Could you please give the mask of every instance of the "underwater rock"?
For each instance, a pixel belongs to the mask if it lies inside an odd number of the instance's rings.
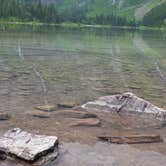
[[[44,106],[39,106],[35,107],[35,109],[43,111],[50,112],[54,111],[58,108],[54,105],[42,105]]]
[[[166,110],[162,109],[143,99],[136,96],[135,94],[129,92],[127,93],[126,93],[115,95],[101,97],[98,99],[94,101],[89,102],[81,106],[85,109],[87,110],[104,111],[110,112],[108,111],[114,111],[118,112],[118,113],[122,111],[125,112],[125,111],[131,113],[145,113],[151,115],[157,119],[161,120],[165,120],[166,118]]]
[[[41,118],[50,118],[50,113],[48,112],[38,111],[40,110],[35,110],[33,111],[29,113],[27,113],[31,116]]]
[[[96,127],[100,126],[101,123],[99,119],[95,118],[88,118],[84,119],[73,119],[72,123],[68,126],[83,126],[92,127]]]
[[[61,102],[63,103],[59,103],[58,106],[58,107],[63,108],[72,108],[76,106],[77,104],[74,102]]]
[[[19,158],[27,161],[32,162],[42,156],[44,156],[48,154],[49,152],[53,152],[56,147],[58,147],[58,138],[55,136],[36,135],[22,130],[18,128],[15,128],[8,131],[1,137],[0,138],[0,148],[2,152],[13,155]]]
[[[114,136],[102,135],[104,136],[99,136],[98,138],[103,141],[106,141],[111,143],[122,144],[136,144],[151,143],[163,142],[162,138],[158,135],[128,135]]]
[[[57,110],[55,113],[56,116],[61,116],[65,118],[78,118],[82,119],[91,118],[97,118],[97,115],[96,115],[92,113],[86,112],[88,111],[84,111],[70,110]]]
[[[0,120],[9,120],[10,118],[10,116],[6,113],[0,112]]]

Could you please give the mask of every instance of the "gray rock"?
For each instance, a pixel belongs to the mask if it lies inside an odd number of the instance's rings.
[[[101,97],[98,99],[94,101],[86,103],[87,104],[82,105],[82,109],[83,108],[87,110],[104,111],[117,111],[115,112],[125,111],[135,113],[145,113],[151,115],[156,118],[163,121],[164,120],[166,120],[166,110],[162,109],[143,99],[136,96],[135,94],[129,92],[127,93],[126,93],[118,95],[107,96]]]
[[[0,138],[0,149],[5,149],[1,151],[3,151],[6,153],[11,154],[21,159],[32,162],[42,156],[46,155],[50,152],[54,151],[55,147],[59,146],[58,145],[58,138],[55,136],[36,135],[34,134],[29,133],[18,128],[14,128],[14,129],[8,131],[1,137]]]

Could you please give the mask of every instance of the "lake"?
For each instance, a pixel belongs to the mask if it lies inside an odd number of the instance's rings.
[[[12,26],[5,28],[1,28],[0,37],[0,90],[1,100],[0,104],[1,110],[22,112],[25,107],[29,109],[36,104],[51,103],[57,103],[63,101],[73,101],[81,104],[89,100],[92,100],[100,96],[126,92],[130,91],[141,97],[146,99],[161,107],[166,106],[166,46],[166,35],[165,31],[141,31],[129,30],[84,28],[80,29],[51,27],[47,26],[36,27],[30,26],[19,26],[17,27]]]
[[[77,128],[71,129],[68,125],[69,121],[62,117],[55,119],[56,115],[48,119],[35,119],[27,114],[34,110],[35,106],[47,104],[57,104],[61,102],[73,102],[78,104],[82,104],[88,101],[93,100],[101,96],[127,92],[132,92],[160,107],[166,108],[166,31],[133,30],[90,28],[66,28],[50,26],[44,26],[12,25],[8,26],[0,25],[0,105],[1,111],[9,113],[12,117],[10,121],[0,121],[1,128],[0,133],[1,133],[12,127],[20,127],[32,132],[51,135],[57,135],[64,144],[61,151],[64,156],[57,161],[60,165],[80,165],[85,162],[91,166],[98,163],[102,164],[106,160],[105,165],[116,164],[128,165],[126,158],[131,159],[131,163],[137,163],[138,154],[141,162],[151,160],[164,166],[165,160],[166,144],[142,145],[137,147],[107,145],[98,143],[92,147],[87,146],[89,145],[71,144],[65,142],[79,142],[85,144],[92,144],[97,142],[96,135],[102,132],[111,130],[116,133],[128,132],[128,128],[122,131],[121,127],[127,122],[126,126],[128,127],[134,126],[131,132],[145,132],[161,134],[166,138],[166,129],[158,130],[150,122],[150,126],[146,126],[149,122],[141,121],[136,118],[130,126],[130,120],[126,116],[120,117],[121,126],[117,126],[111,123],[107,126],[102,126],[101,131],[98,127],[90,128]],[[158,153],[148,152],[143,153],[135,148],[150,150],[163,153],[162,155]],[[109,121],[111,115],[105,115],[100,112],[99,117],[105,117]],[[112,151],[112,158],[108,157]],[[69,148],[72,153],[67,153]],[[121,152],[118,159],[119,152]]]

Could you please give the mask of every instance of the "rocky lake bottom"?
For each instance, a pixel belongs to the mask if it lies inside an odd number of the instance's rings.
[[[11,117],[7,120],[0,120],[0,134],[4,133],[8,130],[16,127],[32,133],[37,134],[57,136],[59,140],[59,157],[49,165],[66,166],[94,166],[141,166],[164,166],[166,159],[166,132],[165,123],[150,117],[126,114],[122,112],[116,113],[93,111],[88,112],[93,115],[85,115],[81,113],[75,113],[72,106],[82,105],[89,101],[93,101],[99,97],[127,92],[132,92],[139,96],[160,107],[166,109],[166,75],[165,34],[162,32],[134,32],[114,30],[97,30],[93,29],[85,30],[80,30],[49,28],[34,30],[21,27],[21,29],[17,30],[10,29],[4,32],[0,32],[0,112],[7,114]],[[97,137],[105,134],[120,135],[118,136],[137,134],[153,134],[160,135],[165,142],[148,144],[120,145],[106,143],[99,141]],[[56,111],[46,112],[40,111],[35,108],[46,104],[57,106]],[[87,116],[90,117],[89,126],[75,126],[79,118]],[[2,162],[1,165],[25,165],[25,163],[21,163],[17,161],[10,161]],[[61,103],[70,105],[70,108],[57,107]],[[100,120],[100,125],[93,119],[95,114]],[[85,124],[85,121],[80,122]]]

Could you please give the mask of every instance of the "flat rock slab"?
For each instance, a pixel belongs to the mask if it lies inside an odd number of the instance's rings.
[[[91,118],[97,118],[97,115],[96,115],[92,113],[90,113],[86,111],[81,111],[73,110],[67,109],[69,110],[59,110],[55,112],[55,115],[58,116],[63,116],[65,118],[78,118],[82,119]]]
[[[8,131],[1,137],[0,138],[0,147],[1,151],[3,151],[8,154],[11,154],[21,159],[32,162],[42,156],[46,155],[50,152],[54,151],[55,147],[59,146],[58,145],[58,138],[55,136],[36,135],[34,134],[29,133],[18,128],[14,128],[14,129]]]
[[[28,115],[39,118],[50,118],[51,116],[49,112],[45,112],[37,110],[35,110],[33,111],[28,113]]]
[[[138,144],[149,143],[153,143],[162,142],[163,141],[161,137],[158,135],[136,135],[124,136],[126,135],[120,136],[110,136],[112,135],[108,136],[108,135],[106,136],[99,136],[98,138],[101,140],[106,141],[111,143],[122,144]]]
[[[43,111],[50,112],[55,111],[57,107],[54,105],[42,105],[44,106],[39,106],[35,107],[35,109]]]
[[[95,127],[100,126],[101,123],[99,119],[95,118],[88,118],[86,119],[73,119],[73,122],[69,125],[72,126],[80,126]]]
[[[166,118],[166,110],[162,109],[143,99],[138,97],[135,94],[129,92],[125,93],[118,95],[107,96],[101,97],[98,99],[94,101],[89,102],[81,106],[85,109],[87,110],[104,111],[110,112],[108,111],[114,111],[118,112],[125,111],[132,113],[145,113],[151,115],[157,119],[161,120],[165,120]]]

